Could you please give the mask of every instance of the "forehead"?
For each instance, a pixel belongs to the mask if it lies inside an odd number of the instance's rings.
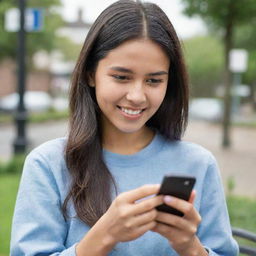
[[[130,40],[123,43],[109,52],[106,57],[102,59],[99,63],[99,67],[102,66],[106,67],[117,66],[125,67],[136,71],[136,69],[141,69],[149,71],[156,71],[163,70],[168,71],[169,67],[169,58],[162,48],[156,43],[148,39],[133,39],[135,40]]]

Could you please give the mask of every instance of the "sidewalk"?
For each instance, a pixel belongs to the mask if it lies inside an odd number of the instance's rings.
[[[29,148],[31,149],[35,147],[48,140],[53,139],[59,137],[65,136],[67,132],[67,121],[48,121],[50,122],[40,123],[28,124],[27,129],[27,137],[29,141]],[[0,159],[8,159],[12,156],[13,149],[12,145],[16,135],[16,130],[13,124],[11,125],[0,125]]]
[[[232,133],[231,137],[232,141],[232,145],[231,149],[227,150],[222,149],[221,146],[222,131],[220,126],[212,124],[200,122],[191,122],[189,125],[184,139],[190,141],[200,144],[212,152],[215,156],[219,164],[224,185],[227,186],[227,181],[230,177],[234,177],[235,185],[234,193],[236,194],[252,196],[256,198],[256,187],[255,183],[256,179],[256,129],[236,127],[232,129]],[[59,121],[57,122],[49,122],[41,124],[29,124],[27,136],[31,143],[31,148],[35,147],[40,144],[50,139],[58,137],[65,136],[67,132],[67,122],[63,121]],[[6,159],[10,158],[12,151],[12,145],[15,135],[15,129],[13,125],[7,125],[3,126],[0,126],[0,159]]]
[[[216,158],[218,162],[225,187],[227,186],[227,182],[230,177],[233,177],[235,184],[234,194],[251,196],[256,198],[256,187],[255,183],[256,179],[256,128],[233,127],[231,131],[231,138],[232,144],[230,149],[224,149],[221,147],[222,135],[222,130],[221,126],[200,122],[190,123],[184,139],[195,142],[203,146],[212,152]]]

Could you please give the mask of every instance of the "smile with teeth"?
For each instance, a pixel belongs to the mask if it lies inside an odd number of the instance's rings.
[[[132,115],[137,115],[143,112],[143,109],[137,110],[133,110],[121,107],[120,106],[121,111],[122,111],[127,114]]]

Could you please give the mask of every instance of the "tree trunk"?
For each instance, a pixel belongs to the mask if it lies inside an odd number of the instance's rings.
[[[250,89],[250,96],[252,107],[254,113],[256,113],[256,92],[255,94],[256,86],[256,79],[252,84],[251,82]]]
[[[222,146],[225,148],[229,148],[231,145],[230,133],[231,123],[231,109],[232,99],[231,94],[232,80],[231,73],[229,69],[229,53],[232,48],[233,44],[233,26],[232,19],[230,19],[230,20],[227,24],[226,29],[224,37],[225,55],[225,61],[224,82],[225,89],[224,102],[224,106],[223,127],[223,131]]]

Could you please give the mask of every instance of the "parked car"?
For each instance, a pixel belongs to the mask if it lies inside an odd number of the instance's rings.
[[[24,102],[25,106],[28,111],[37,112],[39,112],[47,110],[51,107],[52,102],[51,98],[46,92],[38,91],[26,91],[24,97]],[[18,93],[12,93],[0,99],[0,110],[4,112],[12,112],[16,110],[18,105],[19,100],[19,96]]]
[[[189,117],[193,120],[202,120],[206,121],[219,122],[222,120],[223,116],[223,105],[221,100],[213,98],[195,98],[190,102]]]

